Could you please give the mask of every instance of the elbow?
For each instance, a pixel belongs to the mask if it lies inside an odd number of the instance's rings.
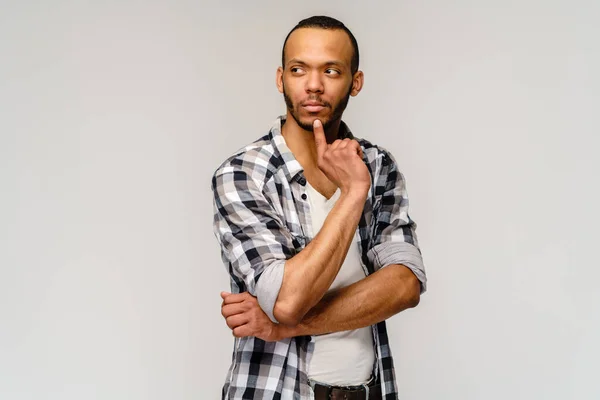
[[[405,310],[417,307],[420,301],[420,292],[409,289],[404,292],[403,294],[396,297],[393,302],[393,314],[396,314]]]
[[[399,283],[403,289],[397,299],[397,305],[400,312],[405,309],[414,308],[419,304],[420,300],[421,286],[421,282],[412,272],[404,273]]]
[[[413,308],[417,307],[420,302],[420,288],[416,289],[418,290],[412,292],[411,294],[408,298],[408,308]]]
[[[408,308],[415,308],[420,303],[421,283],[417,277],[413,275],[411,279],[406,283],[408,283],[407,288],[407,294],[406,299]]]
[[[302,320],[305,313],[297,307],[278,301],[275,304],[273,311],[273,314],[279,323],[290,326],[295,326],[299,324]]]

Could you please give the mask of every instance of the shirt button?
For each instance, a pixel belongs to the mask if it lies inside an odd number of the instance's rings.
[[[305,200],[307,199],[307,196],[304,192],[301,196],[302,199]]]
[[[305,186],[306,184],[306,179],[302,177],[300,177],[298,181],[300,185]]]

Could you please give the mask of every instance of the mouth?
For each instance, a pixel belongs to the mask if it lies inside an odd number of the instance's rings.
[[[314,113],[322,111],[325,107],[325,105],[321,103],[315,102],[307,102],[302,104],[302,106],[305,110],[309,112]]]

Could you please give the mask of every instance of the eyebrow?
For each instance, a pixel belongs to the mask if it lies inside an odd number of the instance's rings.
[[[345,63],[344,63],[340,61],[332,60],[324,63],[322,64],[325,65],[332,65],[342,67],[346,67]],[[297,59],[291,59],[290,61],[286,63],[287,65],[294,64],[298,64],[302,65],[307,66],[309,65],[305,62],[301,60]]]

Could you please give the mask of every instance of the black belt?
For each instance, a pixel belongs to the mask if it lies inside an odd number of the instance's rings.
[[[350,386],[346,387],[338,386],[329,386],[315,383],[313,388],[314,390],[314,399],[317,400],[382,400],[381,388],[380,384],[373,384],[366,386]]]

